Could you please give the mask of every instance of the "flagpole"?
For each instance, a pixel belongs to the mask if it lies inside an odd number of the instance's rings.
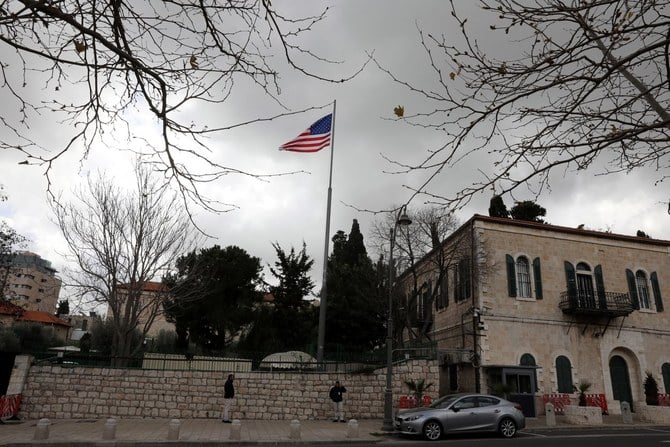
[[[336,100],[334,100],[331,127],[330,158],[329,179],[327,197],[327,205],[325,231],[323,263],[323,270],[321,296],[319,310],[319,318],[317,350],[317,361],[320,365],[323,362],[325,338],[326,308],[327,300],[327,271],[329,247],[329,239],[331,208],[333,163],[335,134],[336,110]]]

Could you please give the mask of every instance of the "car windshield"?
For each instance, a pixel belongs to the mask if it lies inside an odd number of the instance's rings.
[[[432,402],[433,403],[429,406],[432,408],[445,408],[452,404],[452,403],[461,396],[458,395],[446,395],[442,397]]]

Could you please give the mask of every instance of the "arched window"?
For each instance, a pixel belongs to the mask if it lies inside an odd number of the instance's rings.
[[[573,393],[573,387],[571,365],[570,361],[567,357],[563,356],[558,356],[556,359],[556,363],[557,385],[559,393]]]
[[[579,303],[581,307],[591,308],[595,308],[596,304],[593,281],[593,273],[589,265],[583,262],[581,262],[576,265],[576,270],[577,284]]]
[[[517,283],[518,293],[518,297],[531,297],[531,290],[530,269],[529,260],[524,256],[519,256],[516,260]]]
[[[649,291],[648,286],[647,277],[644,271],[638,270],[635,275],[636,285],[640,309],[650,309],[650,304]]]
[[[520,365],[525,366],[537,366],[536,363],[535,359],[530,353],[526,353],[521,356],[520,363]]]
[[[664,387],[665,389],[665,393],[670,393],[670,363],[665,363],[663,364],[661,369]]]

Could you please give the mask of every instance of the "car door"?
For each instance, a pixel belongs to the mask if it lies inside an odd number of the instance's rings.
[[[500,400],[489,396],[478,396],[478,407],[477,409],[479,430],[495,430],[497,426],[501,413]]]
[[[443,427],[446,432],[453,432],[470,430],[477,426],[478,422],[477,407],[476,396],[465,396],[452,404],[445,414],[445,419]]]

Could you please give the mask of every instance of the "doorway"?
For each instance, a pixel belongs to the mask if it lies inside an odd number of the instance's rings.
[[[613,393],[613,399],[622,402],[628,402],[630,405],[631,411],[634,411],[633,406],[633,399],[628,366],[625,360],[621,356],[615,355],[610,359],[609,364],[611,382]]]

